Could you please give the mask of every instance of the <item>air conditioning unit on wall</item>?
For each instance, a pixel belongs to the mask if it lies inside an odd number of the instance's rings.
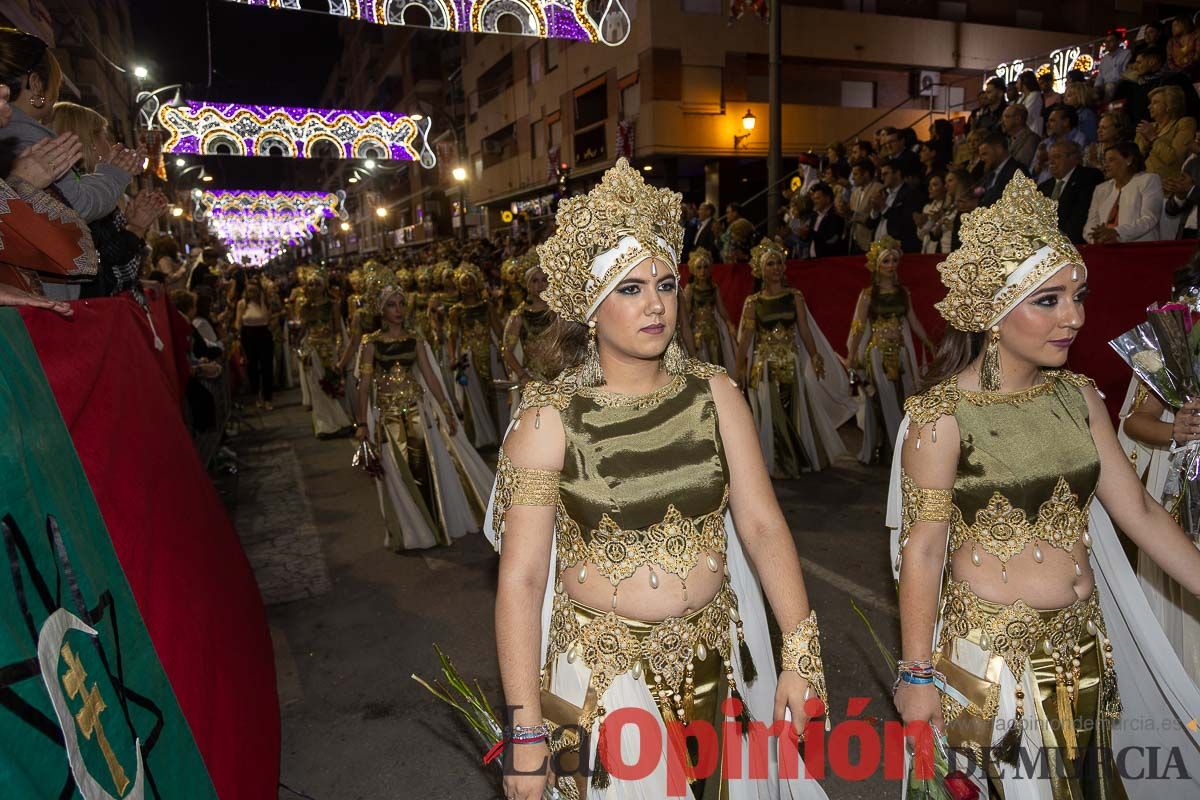
[[[929,97],[938,95],[941,89],[941,72],[925,70],[915,70],[910,73],[910,95]]]

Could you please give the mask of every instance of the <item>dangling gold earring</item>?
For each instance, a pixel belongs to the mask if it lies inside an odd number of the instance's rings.
[[[999,391],[1001,383],[1001,373],[999,343],[999,330],[997,325],[991,329],[989,339],[985,348],[980,373],[980,386],[983,391]]]
[[[584,386],[593,387],[603,385],[604,377],[598,351],[596,324],[592,320],[588,325],[589,329],[587,351],[585,358],[581,366],[579,377],[580,383]]]
[[[678,331],[676,330],[662,358],[661,365],[664,371],[671,375],[679,375],[683,374],[686,368],[686,355],[683,350],[678,341],[679,337]]]

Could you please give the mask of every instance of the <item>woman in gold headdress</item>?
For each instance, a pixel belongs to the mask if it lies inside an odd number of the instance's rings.
[[[689,280],[682,293],[682,308],[687,320],[690,334],[689,350],[700,360],[727,368],[735,363],[735,348],[733,327],[718,290],[711,277],[712,256],[706,248],[698,247],[691,251],[688,262]]]
[[[408,326],[409,301],[393,280],[380,289],[370,307],[381,316],[381,329],[363,337],[358,358],[360,380],[357,439],[370,439],[378,445],[383,472],[376,484],[385,527],[385,546],[398,550],[428,548],[479,529],[489,488],[494,476],[461,434],[428,350]]]
[[[459,300],[446,313],[446,345],[449,363],[453,368],[468,437],[477,448],[498,445],[494,361],[498,356],[497,342],[502,332],[495,310],[485,297],[486,282],[481,270],[474,264],[464,261],[456,271],[455,279]]]
[[[747,380],[751,407],[768,467],[772,477],[797,477],[803,472],[823,469],[846,452],[837,428],[854,416],[855,408],[846,374],[835,352],[810,316],[802,292],[787,286],[782,245],[765,238],[751,253],[752,274],[762,280],[762,291],[750,295],[744,302],[738,336],[738,375]]]
[[[536,255],[532,258],[527,255],[508,258],[504,261],[501,267],[502,297],[501,305],[502,315],[505,319],[532,295],[527,295],[526,284],[526,276],[530,268],[537,265]]]
[[[863,444],[858,457],[862,463],[869,464],[889,454],[903,416],[903,403],[908,396],[914,393],[919,376],[916,352],[913,342],[913,333],[932,351],[933,346],[913,308],[908,291],[901,283],[899,273],[902,251],[898,242],[890,237],[883,237],[872,244],[865,261],[873,283],[859,295],[847,344],[848,366],[860,376],[859,424],[863,432]]]
[[[549,752],[559,753],[557,787],[568,797],[657,800],[667,797],[667,758],[678,765],[689,757],[667,742],[665,722],[705,722],[724,732],[721,702],[730,697],[729,714],[745,711],[758,722],[781,721],[780,732],[801,729],[818,704],[804,701],[825,694],[815,616],[808,605],[798,558],[765,471],[747,404],[722,369],[686,358],[674,334],[678,305],[676,264],[681,245],[680,194],[647,186],[622,157],[588,195],[561,201],[556,234],[538,249],[549,284],[543,296],[561,320],[556,324],[565,368],[554,381],[530,381],[500,455],[485,531],[501,552],[496,613],[497,644],[506,704],[514,709],[506,756],[505,797],[532,800],[543,797]],[[774,758],[763,759],[764,777],[715,773],[688,781],[686,798],[824,798],[820,785],[809,779],[780,777]],[[659,745],[644,744],[638,763],[650,763],[650,774],[637,781],[611,771],[623,722],[635,708],[640,719],[658,724]],[[778,680],[757,575],[761,577],[785,638]],[[582,774],[565,769],[572,756],[583,764]],[[795,739],[778,747],[784,755],[796,753]]]
[[[512,311],[505,326],[503,336],[503,356],[505,364],[520,387],[532,380],[544,381],[554,377],[551,373],[556,360],[552,356],[553,343],[549,332],[556,317],[550,309],[542,295],[547,286],[546,275],[535,261],[525,272],[525,295],[528,299],[524,300]]]
[[[304,328],[299,349],[304,367],[303,378],[308,384],[308,397],[311,405],[314,433],[319,437],[335,435],[349,429],[352,423],[341,403],[346,388],[338,366],[338,345],[336,312],[328,288],[326,273],[323,267],[310,267],[303,295],[294,306],[295,317]]]
[[[903,657],[895,703],[905,722],[943,728],[952,747],[988,760],[976,783],[982,794],[1009,800],[1195,796],[1200,789],[1200,735],[1188,729],[1200,697],[1154,619],[1107,516],[1193,594],[1200,591],[1200,554],[1167,513],[1147,495],[1120,447],[1102,398],[1088,378],[1061,370],[1084,321],[1087,270],[1073,244],[1058,230],[1056,206],[1032,181],[1017,173],[998,202],[964,217],[961,246],[938,268],[949,293],[936,306],[950,326],[928,377],[930,387],[907,400],[887,513],[899,593]],[[1131,767],[1127,746],[1142,752],[1170,753],[1186,777],[1178,781],[1138,780],[1147,764]],[[1113,753],[1129,768],[1118,776]]]

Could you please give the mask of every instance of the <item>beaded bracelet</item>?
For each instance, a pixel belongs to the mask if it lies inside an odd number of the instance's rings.
[[[544,741],[549,735],[549,726],[544,722],[540,724],[531,726],[513,725],[508,731],[508,740],[515,744],[534,743]]]

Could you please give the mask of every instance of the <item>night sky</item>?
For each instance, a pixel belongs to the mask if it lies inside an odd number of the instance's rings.
[[[183,82],[185,99],[281,105],[318,106],[326,79],[341,53],[337,19],[323,14],[268,9],[215,0],[129,0],[135,42],[134,57],[149,70],[148,89]],[[211,188],[269,189],[319,189],[320,163],[313,160],[209,156],[202,159],[214,179]],[[209,87],[206,15],[211,22],[213,80]]]

